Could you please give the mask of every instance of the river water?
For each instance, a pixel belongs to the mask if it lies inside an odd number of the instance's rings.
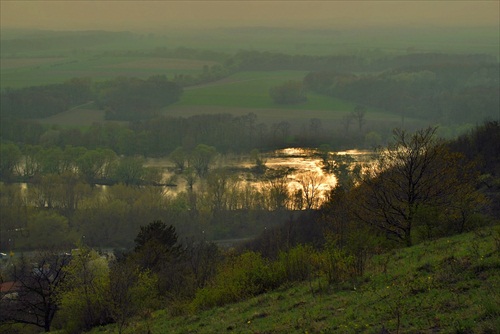
[[[300,179],[306,177],[313,177],[318,183],[318,191],[324,194],[335,186],[336,182],[335,176],[325,172],[322,168],[322,161],[314,149],[296,148],[286,148],[267,153],[261,154],[261,157],[264,162],[267,169],[274,170],[287,168],[289,172],[286,177],[289,190],[294,191],[301,188]],[[249,155],[221,155],[211,167],[214,168],[230,168],[237,175],[239,184],[242,186],[249,184],[258,189],[262,188],[266,182],[263,178],[257,177],[251,173],[251,169],[255,166],[255,161],[252,160]],[[171,185],[165,188],[165,193],[169,196],[174,196],[181,192],[186,191],[188,186],[184,178],[174,173],[174,165],[166,158],[149,158],[145,165],[148,167],[157,167],[163,169],[163,182]],[[354,158],[354,162],[361,163],[370,161],[373,151],[352,150],[335,152],[340,155],[347,154]],[[26,196],[30,186],[25,183],[21,183],[20,185],[23,196]],[[99,185],[95,187],[104,193],[106,193],[108,186],[103,185]],[[194,186],[195,190],[199,188],[200,183],[196,182]]]
[[[293,191],[300,188],[299,180],[304,177],[313,177],[320,182],[318,189],[323,192],[329,190],[336,185],[336,180],[334,175],[325,172],[322,167],[322,161],[314,149],[300,148],[287,148],[260,155],[265,164],[266,168],[274,170],[287,168],[290,172],[287,176],[289,190]],[[264,182],[261,178],[257,178],[250,173],[251,168],[255,166],[255,162],[249,156],[235,155],[225,155],[219,157],[211,168],[222,168],[226,167],[235,171],[238,175],[239,182],[243,185],[250,184],[258,188],[262,187]],[[164,182],[176,185],[168,188],[166,192],[174,195],[187,189],[186,181],[181,177],[178,176],[172,171],[174,166],[168,159],[162,158],[158,159],[148,159],[146,165],[161,168],[165,170],[163,180]],[[354,158],[355,162],[362,163],[370,160],[373,151],[353,150],[334,152],[340,155],[347,154]]]

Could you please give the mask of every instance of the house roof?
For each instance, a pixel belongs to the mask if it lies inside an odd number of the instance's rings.
[[[0,283],[0,292],[3,293],[7,293],[19,290],[20,286],[20,282],[10,281],[8,282],[6,282]]]

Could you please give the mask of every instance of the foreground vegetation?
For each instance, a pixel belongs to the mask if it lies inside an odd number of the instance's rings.
[[[386,331],[393,333],[435,332],[456,333],[496,333],[500,325],[500,230],[497,226],[460,235],[425,242],[415,246],[374,256],[369,260],[366,273],[361,277],[328,285],[324,277],[313,279],[303,283],[291,283],[243,302],[235,303],[201,312],[177,316],[168,310],[154,312],[146,319],[136,318],[122,333],[223,333],[378,333]],[[90,333],[118,333],[117,326],[112,325],[95,329]]]

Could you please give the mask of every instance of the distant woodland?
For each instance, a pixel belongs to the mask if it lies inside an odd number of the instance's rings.
[[[74,78],[63,83],[17,89],[3,88],[0,99],[2,112],[1,139],[19,144],[59,146],[81,146],[91,149],[107,147],[119,154],[153,156],[167,155],[179,146],[203,144],[214,146],[220,151],[249,151],[254,148],[269,149],[285,146],[290,137],[295,137],[295,145],[311,147],[334,142],[343,147],[363,145],[363,138],[330,132],[315,131],[319,123],[311,119],[310,131],[292,132],[286,118],[273,124],[264,124],[250,113],[246,116],[218,115],[202,115],[188,118],[162,116],[161,109],[179,100],[185,87],[215,81],[239,71],[269,70],[311,70],[301,82],[285,83],[270,90],[270,97],[278,104],[299,104],[307,99],[307,91],[347,100],[362,107],[376,108],[405,119],[414,119],[433,124],[451,125],[472,124],[498,118],[499,93],[498,62],[486,55],[414,54],[370,61],[354,56],[293,56],[269,52],[243,51],[224,59],[223,64],[205,68],[202,73],[194,76],[179,74],[169,79],[164,76],[154,76],[144,79],[122,77],[107,81],[95,82],[88,78]],[[38,119],[57,114],[90,101],[98,108],[105,111],[105,119],[131,122],[126,124],[97,124],[87,129],[79,128],[50,129],[37,123]],[[347,133],[351,124],[364,124],[363,113],[350,115],[338,123]],[[175,52],[202,58],[214,55],[188,49]],[[18,131],[22,128],[30,131]]]

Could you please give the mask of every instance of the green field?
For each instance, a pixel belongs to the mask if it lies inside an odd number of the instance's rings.
[[[257,115],[259,122],[270,124],[283,121],[287,121],[293,125],[300,125],[306,123],[312,118],[319,118],[325,127],[339,126],[342,118],[354,109],[355,104],[343,100],[316,94],[309,94],[307,102],[296,105],[279,105],[274,103],[269,95],[269,88],[289,80],[301,80],[306,72],[296,71],[271,71],[267,72],[241,72],[219,81],[209,84],[186,89],[179,102],[165,108],[162,114],[177,117],[188,117],[201,114],[210,114],[227,113],[238,116],[247,114],[251,112]],[[82,106],[57,115],[51,116],[41,122],[48,124],[57,124],[62,126],[81,125],[90,125],[94,122],[104,122],[104,113],[89,106]],[[401,120],[398,116],[386,113],[376,109],[368,109],[366,119],[371,122],[398,124]]]
[[[309,94],[307,102],[295,105],[279,105],[274,103],[269,95],[269,89],[288,80],[301,80],[307,72],[301,71],[265,71],[261,72],[240,72],[213,83],[187,88],[180,100],[176,103],[163,109],[162,113],[167,116],[182,117],[188,117],[201,114],[209,114],[228,113],[238,117],[252,112],[258,116],[258,122],[269,124],[285,121],[297,127],[308,123],[311,118],[317,118],[321,120],[324,127],[333,128],[341,128],[341,119],[354,109],[355,104],[347,101],[313,93]],[[68,111],[42,120],[46,124],[57,124],[63,126],[81,126],[90,125],[94,122],[104,122],[104,116],[103,112],[86,105]],[[375,109],[367,109],[366,120],[372,124],[384,124],[392,126],[400,125],[401,120],[399,116],[391,114]],[[119,63],[120,67],[127,66],[131,61]],[[144,64],[144,60],[134,60],[132,64],[139,62]],[[407,120],[412,123],[416,120]]]
[[[241,72],[231,76],[221,81],[199,87],[188,88],[184,93],[181,101],[174,106],[219,106],[230,107],[253,108],[271,108],[276,107],[269,96],[269,89],[286,81],[291,80],[301,81],[308,72],[300,71],[271,71],[267,72]],[[293,108],[302,109],[302,106],[290,106],[286,109]]]
[[[131,34],[106,42],[84,40],[86,44],[78,45],[78,38],[71,42],[61,39],[61,44],[54,43],[50,48],[44,49],[31,48],[2,50],[0,62],[0,88],[18,88],[63,82],[74,77],[89,77],[98,82],[121,76],[145,78],[160,74],[172,78],[175,74],[197,75],[202,73],[204,65],[211,66],[217,62],[204,60],[164,58],[149,56],[156,48],[166,48],[170,50],[180,47],[219,51],[231,55],[241,50],[264,50],[289,54],[320,55],[352,54],[371,59],[410,52],[429,52],[488,53],[498,54],[498,31],[490,27],[478,28],[464,28],[437,30],[433,28],[420,29],[336,30],[309,30],[262,27],[243,27],[230,29],[216,29],[204,31],[160,31],[149,34]],[[307,103],[295,105],[275,105],[269,95],[269,89],[288,80],[301,80],[308,73],[304,71],[238,72],[222,80],[201,86],[187,88],[179,102],[164,109],[164,115],[189,116],[202,113],[228,113],[239,115],[254,112],[261,122],[271,123],[285,120],[291,122],[304,122],[311,118],[320,118],[326,126],[336,123],[356,106],[352,103],[321,95],[309,94]],[[52,117],[44,122],[63,125],[79,125],[93,121],[103,121],[102,112],[76,109],[66,113]],[[402,124],[398,116],[385,113],[381,110],[369,109],[366,116],[367,121],[396,125]],[[41,36],[49,41],[53,38],[61,38],[67,35],[46,32]],[[24,38],[16,35],[3,35],[2,38]]]
[[[376,256],[369,261],[368,270],[361,279],[345,282],[329,287],[320,280],[285,286],[278,289],[244,301],[192,314],[173,316],[166,310],[157,311],[147,320],[134,319],[124,333],[341,333],[382,333],[384,329],[389,333],[497,333],[500,326],[500,253],[499,244],[500,232],[497,228],[430,241],[411,247]],[[118,333],[115,325],[93,329],[90,333]]]
[[[312,29],[256,27],[222,29],[170,31],[166,30],[147,34],[130,34],[104,42],[98,39],[99,34],[95,33],[95,40],[84,39],[85,34],[43,31],[38,31],[26,36],[6,33],[2,33],[2,44],[0,64],[1,75],[0,84],[2,88],[11,87],[15,88],[61,82],[74,77],[91,77],[98,81],[118,76],[128,76],[145,77],[155,74],[199,74],[204,65],[213,65],[212,61],[187,60],[156,58],[146,56],[158,48],[173,50],[184,47],[200,50],[210,50],[232,55],[241,50],[251,50],[277,52],[293,55],[357,55],[371,60],[390,55],[403,55],[408,53],[437,52],[481,54],[486,53],[499,57],[498,46],[499,33],[497,27],[456,28],[438,29],[432,27],[417,29]],[[21,41],[25,39],[23,48],[12,42]],[[29,41],[42,42],[41,45],[30,46]],[[68,36],[73,36],[72,40],[68,42]],[[51,43],[45,46],[44,41]]]
[[[339,123],[342,118],[354,109],[355,104],[347,101],[313,93],[308,94],[308,101],[302,104],[288,105],[279,105],[274,103],[269,95],[269,88],[290,80],[301,81],[308,72],[300,71],[263,71],[261,72],[240,72],[222,80],[211,84],[186,89],[180,101],[164,109],[164,115],[187,117],[204,113],[229,113],[235,115],[243,115],[252,112],[258,116],[259,122],[270,123],[282,121],[299,124],[306,122],[311,118],[320,118],[324,125],[331,126]],[[368,109],[366,117],[367,121],[375,121],[383,123],[400,123],[400,117],[375,109]]]
[[[17,88],[64,82],[66,80],[77,77],[89,77],[96,81],[102,81],[120,76],[144,78],[155,75],[166,75],[170,78],[176,74],[187,74],[196,75],[202,72],[204,65],[210,66],[217,63],[210,61],[147,57],[138,57],[95,55],[87,56],[56,57],[38,58],[2,58],[0,65],[1,72],[0,83],[2,89],[9,87]]]

